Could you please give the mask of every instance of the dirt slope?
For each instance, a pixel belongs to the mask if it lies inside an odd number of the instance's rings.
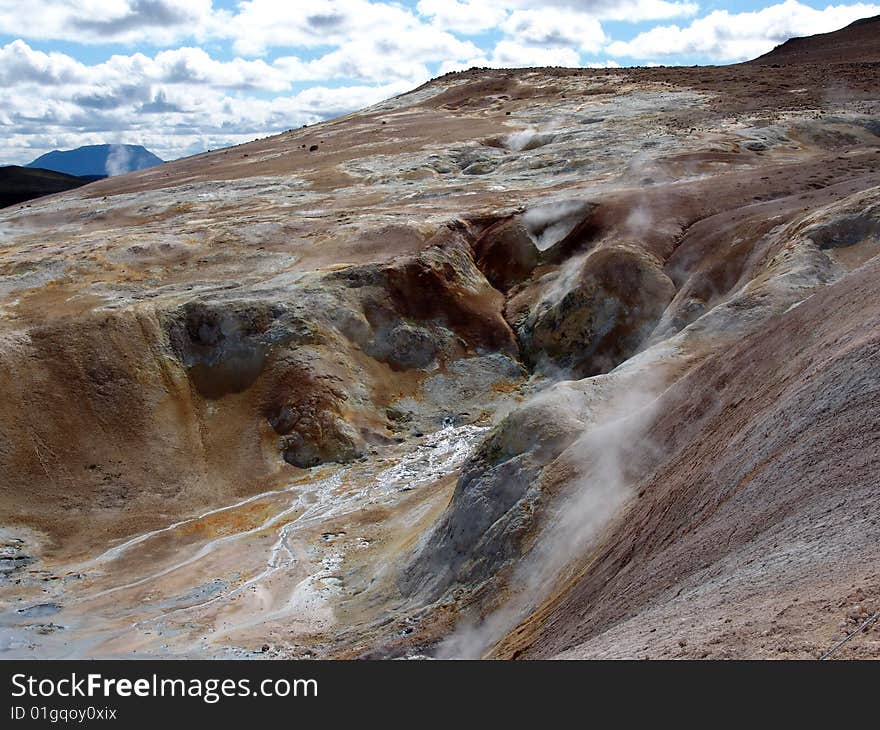
[[[5,656],[516,656],[814,656],[878,608],[876,501],[880,218],[880,65],[855,54],[838,63],[620,70],[476,70],[444,76],[412,92],[340,119],[107,180],[0,214],[0,647]],[[847,645],[849,655],[877,656],[877,628]]]
[[[750,63],[759,65],[774,64],[800,64],[857,63],[880,62],[880,15],[857,21],[842,29],[829,33],[802,38],[792,38]]]
[[[880,363],[880,313],[873,296],[880,271],[876,258],[855,273],[807,299],[801,305],[766,322],[763,331],[710,358],[661,396],[657,417],[644,434],[663,454],[660,464],[636,484],[638,498],[601,542],[564,594],[511,640],[508,649],[526,656],[607,657],[745,657],[778,656],[815,657],[830,646],[829,641],[880,608],[880,584],[875,476],[880,465],[877,367]],[[878,643],[876,638],[855,642],[843,655],[875,657]]]

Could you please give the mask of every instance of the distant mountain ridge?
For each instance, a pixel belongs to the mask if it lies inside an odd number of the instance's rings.
[[[162,164],[163,160],[142,146],[125,144],[103,144],[83,146],[72,150],[61,151],[57,150],[42,155],[25,167],[31,168],[39,168],[76,176],[113,176]]]

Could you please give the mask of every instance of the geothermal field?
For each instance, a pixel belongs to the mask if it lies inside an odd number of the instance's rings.
[[[759,59],[732,67],[474,70],[442,76],[413,91],[348,116],[87,185],[0,211],[0,657],[373,658],[819,658],[880,610],[880,19],[870,19],[830,34],[792,41]],[[880,658],[880,621],[839,647],[834,658]]]

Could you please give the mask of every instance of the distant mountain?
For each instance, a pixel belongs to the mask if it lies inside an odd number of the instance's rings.
[[[0,208],[18,204],[31,199],[76,188],[93,181],[91,179],[73,176],[49,170],[14,166],[0,167]]]
[[[880,15],[856,21],[848,26],[833,32],[788,40],[768,53],[755,59],[749,63],[764,65],[773,64],[785,65],[807,63],[859,63],[880,61]]]
[[[58,150],[42,155],[25,167],[46,169],[77,176],[95,176],[99,177],[117,175],[154,166],[163,163],[161,159],[140,145],[113,144],[83,146],[72,150],[62,151]]]

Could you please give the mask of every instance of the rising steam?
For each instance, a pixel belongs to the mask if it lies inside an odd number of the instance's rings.
[[[105,165],[105,169],[108,176],[113,176],[128,173],[131,168],[131,154],[127,146],[122,144],[115,144],[110,146],[110,150]]]
[[[551,143],[556,137],[555,133],[547,131],[542,132],[535,128],[531,127],[512,133],[503,138],[502,145],[506,148],[513,151],[525,151],[535,149]]]
[[[566,237],[575,227],[579,223],[588,204],[580,200],[563,200],[544,203],[529,208],[524,214],[522,220],[538,249],[543,251],[548,249]]]
[[[552,592],[564,570],[578,557],[586,553],[632,495],[632,480],[628,477],[626,465],[653,449],[644,434],[655,412],[660,382],[647,381],[643,371],[603,375],[584,381],[600,391],[607,389],[612,393],[606,406],[592,415],[583,433],[559,458],[562,465],[578,475],[562,497],[549,508],[531,552],[518,564],[510,581],[512,595],[503,606],[480,622],[462,622],[437,650],[438,658],[480,658],[524,619]],[[570,408],[586,395],[574,384],[562,383],[541,397],[555,398],[560,408]]]

